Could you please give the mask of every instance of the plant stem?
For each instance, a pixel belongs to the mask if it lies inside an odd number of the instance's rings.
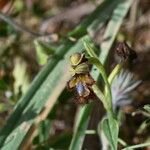
[[[94,130],[87,130],[86,129],[85,134],[87,134],[91,135],[96,134],[96,131]]]
[[[95,65],[99,70],[105,83],[106,89],[106,93],[105,97],[106,95],[105,100],[107,104],[107,108],[105,104],[105,109],[106,107],[107,111],[113,113],[112,110],[112,98],[110,86],[109,84],[105,70],[103,66],[99,60],[97,58],[91,57],[92,58],[88,58],[88,62]]]
[[[105,83],[105,95],[104,93],[105,100],[101,99],[103,103],[105,108],[106,108],[107,112],[109,112],[113,114],[112,105],[112,96],[109,81],[108,83],[108,79],[104,68],[102,64],[99,60],[99,59],[94,51],[95,50],[96,50],[95,46],[93,44],[86,41],[83,41],[85,48],[88,53],[88,54],[92,57],[88,58],[88,62],[95,65],[98,68],[101,75]],[[99,98],[100,97],[98,93],[96,91],[96,94]],[[97,86],[95,89],[98,90]]]
[[[119,138],[118,137],[118,141],[121,145],[126,146],[127,146],[127,143],[123,140]]]
[[[140,144],[127,147],[121,150],[128,150],[140,148],[150,146],[150,143],[142,143],[144,144]]]
[[[106,102],[104,94],[102,92],[96,84],[95,83],[92,87],[93,91],[96,95],[102,102],[106,110],[109,109],[106,107],[108,107]]]
[[[94,48],[96,50],[95,46],[92,44],[90,43],[89,45],[89,42],[84,40],[84,42],[83,40],[84,46],[90,56],[95,58],[99,59],[95,52],[94,53]]]
[[[117,64],[110,74],[108,78],[108,81],[110,85],[111,85],[113,81],[116,76],[117,75],[118,75],[122,68],[122,63],[118,64]]]

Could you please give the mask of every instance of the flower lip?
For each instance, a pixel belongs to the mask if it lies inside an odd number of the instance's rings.
[[[81,82],[79,82],[76,86],[77,91],[79,95],[80,96],[87,97],[90,93],[90,91],[86,85]]]

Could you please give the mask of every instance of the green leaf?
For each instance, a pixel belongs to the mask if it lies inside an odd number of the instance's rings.
[[[16,58],[15,61],[15,65],[13,70],[14,84],[14,92],[17,96],[21,91],[21,93],[25,93],[29,87],[29,78],[27,74],[27,64],[20,58]]]
[[[150,113],[150,105],[148,103],[147,105],[143,105],[145,106],[143,107],[146,111]]]
[[[42,142],[43,142],[47,140],[48,140],[49,136],[49,130],[51,126],[51,121],[47,119],[48,120],[41,121],[39,125],[39,143]]]
[[[103,38],[104,40],[100,46],[101,50],[102,50],[101,53],[101,62],[105,62],[107,57],[108,52],[112,45],[117,33],[118,33],[118,31],[123,21],[123,19],[127,13],[130,6],[132,2],[132,0],[127,0],[123,1],[121,0],[118,4],[116,8],[114,10],[110,20],[107,26],[107,29],[105,33],[104,34]],[[108,40],[109,39],[111,40]]]
[[[71,42],[68,40],[66,40],[57,50],[55,56],[52,57],[49,61],[46,66],[42,68],[42,69],[31,84],[30,87],[25,95],[22,96],[22,97],[16,105],[13,112],[7,121],[6,125],[1,129],[0,134],[0,147],[2,147],[5,140],[5,147],[7,144],[9,145],[8,141],[10,141],[11,137],[15,137],[13,135],[15,134],[16,136],[16,132],[15,127],[20,125],[21,127],[21,122],[23,123],[20,119],[25,121],[28,120],[22,117],[26,115],[27,113],[26,118],[31,118],[29,119],[33,122],[35,118],[36,115],[40,112],[43,107],[44,106],[40,104],[36,104],[38,102],[43,102],[43,104],[47,101],[49,97],[48,95],[52,93],[54,83],[51,86],[51,82],[59,81],[58,80],[58,74],[63,70],[62,66],[57,67],[53,74],[51,75],[50,72],[57,66],[58,62],[62,59],[65,54],[67,49],[68,49],[72,46],[72,42]],[[34,105],[34,103],[37,105],[39,105],[40,109],[36,111]],[[20,145],[20,142],[18,141],[14,144],[12,145],[16,146],[16,147]],[[21,134],[21,136],[25,137],[25,136],[27,132],[25,132],[25,134]],[[31,112],[25,112],[25,109],[29,111]],[[53,78],[49,77],[47,76],[53,76]],[[20,138],[19,138],[18,140],[24,140]],[[57,82],[57,85],[59,85],[59,82]],[[43,93],[43,92],[47,92],[48,93]],[[39,93],[39,96],[36,95]],[[55,71],[57,72],[55,75]],[[30,123],[29,126],[31,125]],[[61,71],[60,69],[61,67]],[[44,98],[44,102],[43,100]],[[27,107],[28,105],[28,109]],[[7,141],[6,139],[7,137]]]
[[[48,57],[53,54],[54,54],[54,50],[49,46],[47,44],[37,40],[34,41],[36,51],[37,59],[37,60],[40,65],[44,65],[47,61]]]
[[[41,121],[38,126],[38,133],[36,137],[34,139],[32,143],[35,145],[39,145],[43,143],[49,139],[49,131],[52,125],[51,126],[52,121],[48,119]]]
[[[90,57],[94,57],[94,58],[98,59],[98,57],[95,52],[96,50],[97,52],[97,50],[94,44],[92,43],[86,42],[88,41],[83,41],[84,45],[86,50],[90,56]]]
[[[101,122],[101,128],[103,129],[104,133],[108,140],[111,146],[111,149],[113,150],[117,150],[118,136],[119,129],[118,124],[116,119],[110,115],[108,118],[104,118]]]
[[[86,105],[82,107],[81,106],[79,110],[80,114],[79,112],[77,119],[78,118],[76,121],[76,124],[74,133],[73,138],[70,145],[69,150],[75,150],[79,149],[78,150],[82,148],[82,144],[84,139],[85,131],[87,128],[88,122],[90,117],[89,115],[90,111],[91,113],[92,105]]]
[[[37,119],[36,118],[41,111],[43,111],[43,108],[47,109],[48,113],[53,107],[57,100],[57,99],[65,87],[67,82],[68,81],[70,77],[68,69],[68,62],[69,56],[73,53],[83,49],[84,45],[83,47],[82,40],[84,39],[88,40],[89,38],[90,37],[86,36],[81,39],[73,46],[70,49],[66,54],[63,51],[64,57],[64,59],[60,58],[58,58],[62,60],[57,63],[58,59],[57,57],[55,58],[54,56],[53,61],[55,60],[55,68],[53,68],[51,72],[48,73],[47,71],[51,61],[51,66],[52,64],[52,60],[47,64],[46,69],[47,76],[44,79],[40,84],[35,90],[33,94],[28,96],[32,96],[30,97],[26,97],[27,95],[25,95],[24,100],[21,99],[17,105],[16,109],[12,115],[11,116],[6,125],[1,132],[0,137],[1,142],[2,150],[7,150],[12,148],[12,146],[14,150],[19,148],[21,144],[25,138],[29,131],[29,130],[35,121],[36,123]],[[32,90],[30,88],[28,95],[34,89],[32,87]],[[35,83],[37,84],[41,79],[40,79]],[[61,49],[61,55],[63,50],[64,49]],[[35,85],[31,85],[31,86],[35,86]],[[4,146],[3,144],[4,141]]]
[[[118,3],[122,1],[123,0],[116,0],[114,1],[110,0],[106,0],[98,6],[93,13],[88,16],[88,18],[87,18],[78,26],[71,32],[70,31],[69,36],[75,37],[78,38],[82,36],[87,33],[87,31],[88,29],[88,32],[95,31],[99,28],[99,25],[100,27],[102,23],[103,25],[110,17],[111,16],[114,9],[118,4]]]

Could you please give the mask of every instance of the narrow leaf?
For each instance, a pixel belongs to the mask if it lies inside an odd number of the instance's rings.
[[[150,113],[150,105],[146,104],[148,105],[144,105],[144,107],[143,107],[146,111]]]
[[[103,129],[104,133],[108,140],[111,146],[111,149],[113,150],[117,150],[118,133],[118,126],[117,121],[112,117],[108,117],[110,118],[104,118],[101,122],[101,128]]]

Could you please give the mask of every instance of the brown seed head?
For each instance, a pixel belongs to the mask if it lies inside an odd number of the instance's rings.
[[[127,60],[132,61],[136,59],[137,57],[137,55],[135,51],[130,47],[128,45],[126,42],[119,42],[116,47],[115,49],[118,56],[120,56],[123,60]]]

